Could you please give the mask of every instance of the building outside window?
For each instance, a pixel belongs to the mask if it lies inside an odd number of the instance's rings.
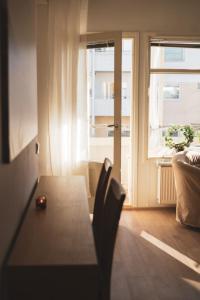
[[[127,82],[122,82],[122,99],[127,99],[128,95],[128,86]]]
[[[102,83],[103,95],[103,99],[113,99],[114,97],[114,83],[109,81],[103,81]]]
[[[165,83],[163,87],[163,100],[180,100],[180,84],[172,83]]]
[[[166,47],[164,50],[164,58],[165,62],[177,62],[177,61],[179,62],[184,61],[184,57],[185,51],[183,50],[186,50],[182,48],[170,47]]]

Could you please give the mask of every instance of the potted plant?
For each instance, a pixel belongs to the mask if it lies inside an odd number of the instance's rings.
[[[187,146],[188,148],[193,141],[194,137],[194,129],[189,125],[173,125],[169,127],[166,133],[165,140],[165,145],[171,149],[175,149],[176,152],[183,151]],[[178,142],[175,142],[175,137],[181,135],[183,138],[184,139]]]

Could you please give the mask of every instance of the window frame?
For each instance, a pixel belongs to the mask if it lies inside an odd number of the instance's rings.
[[[147,130],[147,135],[145,139],[146,141],[146,146],[145,155],[148,161],[149,159],[154,159],[169,158],[173,156],[172,154],[170,155],[149,155],[149,146],[150,128],[149,123],[150,125],[150,82],[151,74],[172,74],[199,74],[200,76],[200,69],[184,69],[172,68],[174,69],[168,68],[152,68],[151,65],[151,43],[152,39],[164,40],[169,41],[176,46],[175,42],[180,41],[182,41],[186,43],[196,43],[194,42],[200,43],[200,37],[176,36],[156,36],[158,35],[151,33],[153,34],[147,34],[146,37],[147,61],[146,67],[147,75],[147,79],[148,85],[146,93],[147,97],[147,111],[146,118],[147,122],[146,126]],[[173,101],[177,101],[181,101],[177,100],[173,99]],[[169,99],[169,101],[172,101],[172,100]],[[181,60],[180,63],[182,62]]]

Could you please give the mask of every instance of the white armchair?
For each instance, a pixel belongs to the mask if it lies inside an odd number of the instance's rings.
[[[193,151],[183,151],[185,152],[180,152],[175,155],[172,160],[172,164],[174,173],[177,197],[176,216],[176,220],[183,224],[188,225],[195,227],[200,227],[200,153]]]

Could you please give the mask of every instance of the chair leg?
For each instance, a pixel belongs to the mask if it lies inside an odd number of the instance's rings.
[[[102,299],[100,300],[110,300],[111,296],[111,282],[109,274],[108,276],[104,277],[102,284]]]

